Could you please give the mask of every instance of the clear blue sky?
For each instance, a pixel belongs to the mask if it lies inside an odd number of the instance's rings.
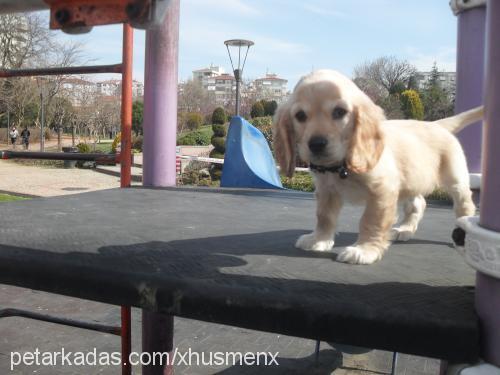
[[[448,0],[310,0],[306,1],[292,0],[181,0],[179,71],[180,80],[189,79],[192,70],[207,67],[210,63],[223,66],[227,72],[231,70],[223,40],[239,38],[254,40],[255,44],[250,50],[244,73],[246,78],[259,78],[269,71],[289,80],[289,87],[293,88],[299,77],[313,69],[326,68],[336,69],[350,76],[356,64],[385,55],[393,55],[407,60],[421,70],[429,70],[435,60],[440,70],[454,71],[456,48],[456,19],[449,8]],[[93,59],[92,63],[101,64],[120,62],[121,56],[121,26],[95,27],[91,33],[80,36],[60,35],[61,38],[83,41],[86,56]],[[134,78],[143,81],[144,57],[144,31],[135,31]]]

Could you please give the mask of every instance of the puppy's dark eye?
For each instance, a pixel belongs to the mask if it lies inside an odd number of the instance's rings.
[[[300,110],[295,114],[295,118],[300,122],[305,122],[307,120],[307,116],[304,111]]]
[[[333,119],[337,120],[340,119],[341,119],[347,114],[347,110],[341,107],[337,107],[333,110],[332,115]]]

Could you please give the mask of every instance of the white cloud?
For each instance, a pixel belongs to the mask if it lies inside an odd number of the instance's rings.
[[[419,71],[430,71],[435,63],[440,71],[456,71],[456,48],[447,46],[448,47],[441,47],[431,53],[423,51],[414,47],[406,47],[405,52],[406,57],[410,63],[414,65]]]
[[[271,52],[276,55],[286,54],[287,55],[301,55],[309,52],[309,47],[303,44],[291,42],[286,40],[277,38],[269,37],[263,35],[255,34],[254,37],[256,44],[262,46],[262,49]],[[269,54],[266,58],[269,59]]]
[[[258,32],[255,28],[241,25],[236,23],[223,26],[212,20],[206,19],[201,22],[195,22],[191,19],[186,19],[185,24],[181,26],[180,41],[180,78],[185,79],[191,76],[191,70],[207,66],[211,63],[224,66],[226,71],[232,71],[226,49],[223,43],[225,40],[239,38],[253,40],[256,44],[250,48],[244,74],[247,78],[251,76],[256,78],[262,76],[268,69],[277,73],[282,73],[283,65],[290,61],[302,59],[311,51],[309,46],[283,38],[279,38]],[[242,53],[246,53],[246,49],[242,49]]]
[[[346,18],[347,14],[343,12],[330,9],[320,6],[308,3],[307,3],[305,4],[304,5],[304,9],[308,11],[317,15],[332,17],[339,18]]]
[[[209,10],[211,13],[216,12],[222,12],[230,14],[234,16],[252,16],[259,15],[261,12],[256,8],[249,5],[243,0],[183,0],[182,4],[185,10],[189,12],[194,11],[198,12],[203,11],[204,8]]]

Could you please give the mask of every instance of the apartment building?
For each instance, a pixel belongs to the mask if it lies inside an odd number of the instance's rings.
[[[75,77],[67,77],[62,82],[62,88],[66,93],[66,95],[74,106],[80,106],[93,100],[97,95],[108,100],[118,100],[121,95],[121,80],[110,80],[95,82]],[[133,80],[132,85],[133,99],[139,99],[144,97],[144,84],[139,81]]]
[[[207,90],[214,91],[215,80],[213,79],[216,77],[225,74],[224,70],[222,67],[211,64],[209,67],[196,70],[192,71],[193,76],[193,80],[201,83],[202,87]]]
[[[121,80],[115,80],[109,80],[98,82],[96,84],[98,93],[105,96],[121,96]],[[138,98],[142,98],[144,95],[144,85],[141,81],[132,80],[132,94],[134,99]]]
[[[221,75],[211,78],[210,81],[214,81],[214,83],[208,87],[208,90],[214,92],[215,98],[217,105],[222,105],[222,106],[230,104],[235,100],[236,86],[236,81],[233,75],[226,74],[221,74]]]
[[[456,72],[439,72],[438,79],[441,87],[448,92],[451,97],[454,98],[456,93]],[[417,85],[420,90],[424,89],[429,82],[432,76],[432,72],[417,72],[416,79]]]
[[[96,85],[94,82],[74,77],[64,78],[61,84],[61,88],[65,93],[65,95],[70,101],[73,106],[79,106],[84,105],[88,102],[91,101],[91,97],[95,95],[97,91]]]
[[[214,95],[216,104],[223,106],[234,103],[236,90],[236,81],[233,75],[225,73],[222,67],[211,64],[209,67],[192,71],[192,78],[194,82],[199,82],[203,89]],[[241,83],[241,94],[242,98],[249,97],[259,100],[263,99],[270,100],[275,100],[279,102],[283,101],[287,96],[288,92],[287,87],[288,80],[279,77],[275,74],[266,74],[263,78],[259,78],[246,84]],[[182,86],[179,90],[182,91]]]
[[[265,77],[256,79],[253,82],[253,86],[255,90],[256,96],[258,99],[273,100],[277,101],[279,103],[285,100],[288,92],[287,87],[288,80],[281,78],[276,74],[266,74]]]

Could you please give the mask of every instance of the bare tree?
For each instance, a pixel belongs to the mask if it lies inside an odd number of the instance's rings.
[[[60,67],[73,65],[81,60],[81,45],[74,43],[61,43],[48,29],[46,20],[42,18],[39,13],[30,14],[0,15],[0,68],[8,69],[56,66]],[[62,97],[61,88],[64,76],[52,76],[50,77],[24,78],[12,78],[0,80],[0,112],[4,113],[8,111],[19,125],[25,121],[26,108],[36,108],[37,113],[34,118],[30,119],[36,126],[40,126],[40,118],[41,106],[40,94],[43,93],[44,98],[43,102],[47,125],[55,124],[65,118],[61,113],[67,111],[57,107],[64,101],[54,99]]]
[[[253,78],[247,78],[243,80],[241,87],[241,94],[240,113],[244,116],[249,116],[251,109],[252,105],[258,101],[262,97],[259,97],[258,92],[252,84],[252,82],[256,80]],[[234,106],[232,107],[230,112],[234,112]]]
[[[8,14],[4,15],[0,15],[0,60],[1,68],[20,68],[30,64],[33,60],[45,55],[50,51],[51,43],[51,39],[48,29],[44,24],[39,14]]]
[[[354,83],[366,94],[375,102],[378,102],[387,96],[387,91],[383,86],[368,78],[358,76],[353,79]]]
[[[74,112],[72,118],[72,125],[75,129],[78,136],[85,139],[86,135],[90,135],[91,131],[93,127],[94,115],[95,110],[94,106],[101,101],[101,96],[97,94],[93,86],[89,85],[83,85],[79,87],[76,94],[75,92],[71,93],[70,98],[74,104]]]
[[[394,94],[404,90],[407,86],[410,79],[416,72],[416,68],[405,60],[400,60],[393,56],[384,56],[372,61],[366,62],[358,66],[354,70],[354,80],[369,88],[373,91],[383,90],[388,94]]]
[[[46,34],[37,26],[39,21],[36,16],[27,17],[24,15],[12,14],[0,15],[0,68],[5,69],[13,69],[20,68],[26,65],[31,58],[44,50],[46,38]],[[8,112],[14,124],[19,126],[24,120],[27,105],[33,104],[35,98],[33,81],[29,78],[7,78],[0,80],[0,111],[4,115]]]
[[[121,105],[119,97],[108,97],[106,101],[101,97],[97,96],[93,108],[94,114],[90,125],[91,134],[94,139],[94,144],[100,141],[101,136],[105,136],[106,133],[120,125],[120,111]]]
[[[70,92],[61,89],[67,76],[61,75],[38,78],[37,83],[39,91],[44,93],[44,104],[46,107],[46,122],[50,125],[54,123],[54,118],[58,112],[57,104],[65,102],[55,99],[60,98],[69,99]],[[77,43],[63,44],[56,40],[50,40],[51,48],[50,53],[46,53],[37,57],[36,63],[42,66],[50,66],[65,67],[74,65],[82,61],[81,51],[82,45]]]
[[[199,112],[205,115],[210,112],[215,108],[215,97],[209,93],[209,91],[205,90],[200,82],[193,80],[189,80],[179,86],[179,90],[178,107],[180,112]]]

